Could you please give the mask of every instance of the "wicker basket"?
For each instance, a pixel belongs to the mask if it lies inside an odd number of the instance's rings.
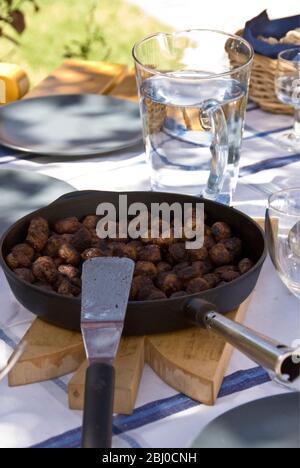
[[[250,95],[251,100],[258,104],[262,110],[274,113],[293,114],[293,108],[281,103],[277,98],[275,92],[275,75],[277,67],[277,60],[272,59],[258,54],[255,54],[251,76],[250,89]],[[236,34],[242,36],[243,34],[243,30],[241,30]]]

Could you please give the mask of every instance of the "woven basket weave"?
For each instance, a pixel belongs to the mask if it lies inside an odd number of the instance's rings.
[[[262,110],[274,113],[293,114],[293,108],[282,103],[277,98],[275,92],[275,75],[277,67],[277,60],[272,59],[255,53],[251,76],[250,89],[250,95],[251,100],[258,104]],[[242,36],[243,34],[243,30],[241,30],[236,34]]]

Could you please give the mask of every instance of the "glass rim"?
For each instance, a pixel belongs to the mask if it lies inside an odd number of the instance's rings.
[[[286,216],[295,217],[299,218],[299,215],[295,214],[289,214],[285,211],[276,207],[272,206],[272,203],[277,199],[279,199],[279,196],[284,194],[289,195],[287,194],[299,192],[300,194],[300,186],[296,187],[279,190],[280,191],[275,192],[268,197],[268,207],[274,211],[278,213],[286,215]]]
[[[300,46],[295,46],[295,47],[288,49],[286,49],[282,51],[278,54],[278,60],[285,62],[288,62],[286,63],[290,64],[294,61],[292,59],[288,60],[290,59],[283,58],[283,55],[288,52],[293,52],[298,50],[299,54],[300,52]]]
[[[156,75],[165,76],[165,73],[151,68],[146,65],[142,64],[140,60],[137,57],[137,48],[150,39],[160,36],[170,36],[170,37],[185,33],[198,32],[209,32],[216,33],[221,35],[226,36],[230,39],[237,40],[243,43],[249,50],[250,56],[245,63],[236,67],[231,70],[222,73],[218,73],[209,75],[202,77],[190,77],[187,79],[198,80],[206,80],[219,77],[230,76],[233,72],[237,72],[242,70],[247,67],[253,62],[254,56],[254,50],[251,44],[247,40],[240,36],[233,34],[228,33],[220,30],[208,29],[199,29],[194,29],[181,30],[173,32],[159,32],[151,34],[145,37],[134,44],[132,51],[132,55],[135,62],[145,70],[151,73]],[[174,77],[170,76],[170,79],[177,79]]]

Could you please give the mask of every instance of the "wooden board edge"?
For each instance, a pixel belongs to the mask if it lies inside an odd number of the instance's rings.
[[[50,361],[53,357],[37,356],[39,357],[24,360],[20,359],[9,373],[8,378],[8,382],[10,387],[20,386],[53,379],[63,376],[76,371],[85,359],[85,353],[82,345],[70,347],[59,352],[55,353],[55,358],[52,363]],[[70,349],[72,349],[72,354],[70,354]]]
[[[213,388],[213,382],[208,379],[199,376],[195,374],[193,376],[185,371],[185,369],[179,366],[175,366],[171,361],[160,353],[151,341],[151,336],[147,336],[145,343],[145,358],[146,362],[159,377],[167,384],[179,392],[184,394],[193,399],[207,405],[213,405],[214,401]],[[190,388],[194,388],[191,392]]]
[[[131,386],[127,388],[117,384],[116,382],[114,404],[114,413],[129,415],[133,413],[144,367],[145,360],[144,341],[144,337],[142,337],[138,347],[138,360],[135,367],[133,376],[131,380]],[[87,361],[84,361],[76,373],[71,379],[68,386],[68,398],[69,408],[73,410],[82,410],[84,403],[84,383],[85,379],[84,376],[87,366]]]

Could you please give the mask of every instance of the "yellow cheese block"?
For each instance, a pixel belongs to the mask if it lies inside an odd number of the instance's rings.
[[[19,66],[14,64],[0,63],[0,104],[4,104],[15,101],[20,99],[28,92],[29,88],[29,80],[27,74]]]

